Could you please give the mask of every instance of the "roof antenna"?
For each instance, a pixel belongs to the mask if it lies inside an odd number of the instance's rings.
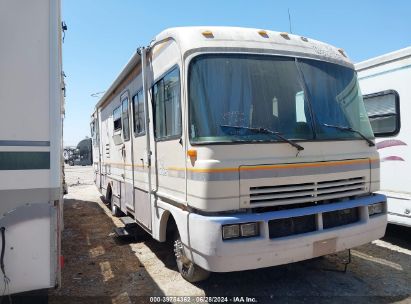
[[[288,7],[288,12],[289,22],[289,26],[290,32],[292,35],[292,28],[291,19],[290,10]]]

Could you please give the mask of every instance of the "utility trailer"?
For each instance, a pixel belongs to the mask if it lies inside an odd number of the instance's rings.
[[[0,289],[3,295],[7,295],[55,287],[60,284],[60,231],[62,227],[62,139],[63,95],[64,81],[62,76],[60,0],[0,0],[0,151],[0,244],[1,254]]]
[[[187,27],[168,29],[156,36],[148,47],[140,47],[97,104],[91,119],[95,176],[96,184],[110,205],[113,214],[122,216],[125,227],[117,231],[120,236],[139,226],[159,242],[173,241],[177,265],[183,277],[191,282],[205,279],[210,272],[227,272],[281,265],[337,252],[367,243],[384,236],[386,225],[386,197],[374,192],[379,190],[379,158],[370,124],[364,106],[353,65],[343,50],[309,38],[266,30],[229,27]]]
[[[411,169],[411,152],[410,147],[411,121],[411,46],[403,49],[366,60],[355,65],[358,75],[364,101],[374,133],[377,138],[377,148],[381,155],[381,192],[387,196],[388,210],[388,222],[395,224],[411,227],[411,177],[409,173]]]

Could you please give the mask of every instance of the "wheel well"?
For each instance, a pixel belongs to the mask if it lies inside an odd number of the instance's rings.
[[[111,201],[112,193],[111,184],[109,183],[107,187],[106,198],[106,200],[109,204]]]
[[[175,221],[174,218],[171,213],[168,216],[166,230],[166,242],[173,242],[174,240],[175,233],[178,232],[178,229]]]

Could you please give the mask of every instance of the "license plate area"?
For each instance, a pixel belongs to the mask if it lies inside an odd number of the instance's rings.
[[[322,256],[330,254],[337,252],[336,251],[337,238],[331,238],[329,239],[313,242],[313,256],[317,257],[318,256]]]

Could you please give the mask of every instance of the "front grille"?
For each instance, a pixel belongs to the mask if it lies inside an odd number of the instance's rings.
[[[284,237],[286,236],[311,232],[316,230],[316,226],[315,215],[309,215],[305,216],[280,219],[272,220],[268,221],[269,229],[269,237],[272,238]]]
[[[345,225],[353,223],[359,221],[359,213],[358,208],[352,208],[348,209],[340,210],[329,212],[327,212],[322,214],[323,222],[323,227],[324,229],[336,227]]]
[[[364,193],[366,191],[365,186],[365,177],[354,177],[350,178],[334,180],[311,182],[306,183],[255,187],[250,187],[250,204],[256,206],[278,205],[302,203],[307,202],[316,202],[320,201],[353,196]]]

